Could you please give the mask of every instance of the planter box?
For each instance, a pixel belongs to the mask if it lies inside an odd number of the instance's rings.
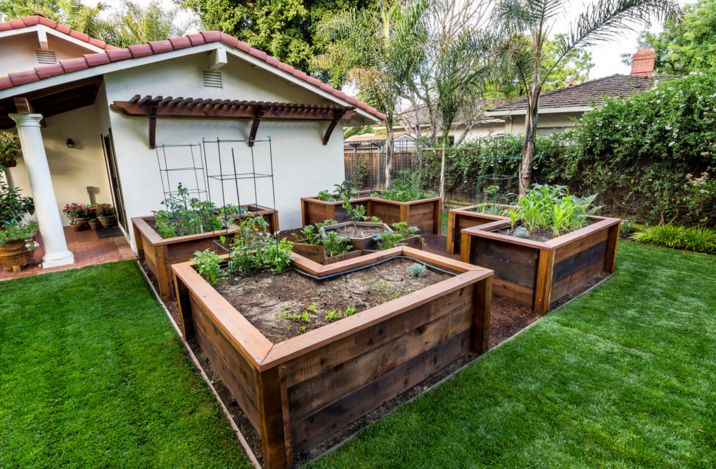
[[[279,224],[278,211],[274,209],[260,205],[254,204],[250,204],[248,205],[243,205],[242,208],[248,210],[248,212],[237,215],[228,214],[227,217],[231,222],[236,222],[248,218],[260,216],[264,218],[268,225],[268,229],[269,233],[276,233],[279,229]]]
[[[394,231],[390,227],[383,223],[363,222],[355,222],[349,221],[326,226],[321,228],[321,232],[324,237],[327,232],[336,231],[344,227],[353,226],[369,228],[378,228],[382,230],[382,232],[390,232]],[[366,236],[362,237],[350,237],[352,245],[354,250],[373,250],[377,249],[377,241],[371,236]]]
[[[393,201],[372,196],[352,199],[351,204],[355,206],[360,205],[366,206],[366,216],[375,216],[388,225],[399,222],[404,222],[412,226],[416,226],[424,231],[439,234],[441,223],[441,199],[437,197],[405,202]],[[314,197],[301,198],[302,221],[304,226],[321,222],[331,219],[341,222],[351,221],[350,217],[343,207],[341,201],[323,202]]]
[[[371,197],[368,204],[368,215],[377,217],[386,224],[391,225],[398,222],[404,222],[412,226],[416,226],[425,232],[431,232],[435,234],[439,234],[441,226],[441,219],[442,215],[441,208],[442,203],[440,197],[429,198],[406,202],[401,202],[384,199],[377,197]]]
[[[309,244],[298,241],[292,243],[292,248],[293,252],[320,264],[323,265],[330,264],[357,257],[369,253],[366,251],[358,250],[354,250],[347,253],[336,256],[328,256],[325,249],[322,245]]]
[[[494,293],[532,307],[535,313],[542,314],[549,310],[554,302],[581,288],[602,274],[612,274],[615,268],[620,219],[600,217],[589,217],[595,223],[545,242],[524,239],[495,232],[511,226],[508,221],[497,221],[461,230],[461,260],[494,270]]]
[[[507,220],[507,218],[499,215],[480,213],[473,210],[478,205],[472,205],[450,210],[448,212],[447,235],[447,241],[446,248],[448,253],[453,254],[460,254],[460,243],[461,239],[460,234],[463,229],[484,224],[502,220]],[[510,205],[504,205],[504,208],[510,208]]]
[[[457,275],[425,288],[282,342],[272,343],[195,271],[190,263],[174,265],[173,269],[181,315],[181,327],[185,337],[196,342],[261,437],[265,468],[293,466],[293,452],[306,449],[334,436],[336,432],[470,352],[482,353],[488,346],[492,271],[407,247],[400,247],[325,266],[293,254],[293,266],[320,278],[402,255],[455,271]]]
[[[301,210],[303,226],[319,223],[329,220],[334,220],[338,222],[352,221],[352,219],[343,207],[343,202],[339,200],[335,201],[322,201],[315,197],[305,197],[301,199]],[[349,201],[354,207],[362,205],[367,207],[368,203],[369,197],[358,197]]]

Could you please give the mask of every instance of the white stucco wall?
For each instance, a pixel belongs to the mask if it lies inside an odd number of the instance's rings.
[[[222,70],[224,89],[202,87],[202,71],[209,68],[209,54],[201,54],[109,74],[104,77],[108,102],[130,99],[134,94],[191,97],[315,103],[325,102],[320,96],[232,57]],[[300,197],[312,195],[341,181],[344,177],[342,128],[338,125],[326,147],[321,141],[328,122],[262,121],[257,139],[272,138],[273,167],[276,201],[282,230],[300,226]],[[110,110],[109,114],[128,218],[145,215],[161,208],[163,194],[156,153],[148,147],[148,119],[144,117],[128,117]],[[246,139],[252,122],[244,120],[158,118],[157,124],[157,144],[176,144],[199,143],[203,139]],[[259,172],[268,172],[267,144],[256,143],[255,155]],[[246,144],[236,144],[234,150],[240,162],[239,172],[249,171],[249,150]],[[257,188],[259,204],[272,205],[270,179],[264,179]],[[194,172],[172,173],[171,185],[174,190],[180,180],[190,188],[195,187]],[[242,203],[254,203],[253,186],[251,180],[242,180],[240,194]],[[168,157],[183,158],[183,164],[190,161],[187,151],[169,150]],[[209,171],[214,172],[217,165],[214,147],[208,153]],[[212,199],[218,205],[223,204],[215,182],[212,186]],[[223,164],[231,161],[228,145],[222,150]],[[226,186],[228,193],[234,194],[233,181]],[[232,196],[227,202],[236,203]]]
[[[68,202],[89,203],[86,187],[91,186],[99,189],[96,198],[97,202],[112,202],[97,120],[97,111],[94,104],[45,119],[46,127],[41,129],[59,210]],[[22,158],[20,158],[16,167],[11,170],[13,183],[22,190],[24,195],[32,195],[26,169]],[[73,139],[76,145],[72,150],[65,145],[68,138]],[[68,220],[63,215],[63,223],[68,224]]]
[[[0,76],[8,74],[9,72],[29,70],[38,66],[36,52],[40,47],[38,39],[38,35],[36,31],[28,31],[30,32],[0,38]],[[58,61],[61,60],[80,57],[84,54],[94,52],[89,49],[63,40],[48,33],[48,49],[55,52]]]

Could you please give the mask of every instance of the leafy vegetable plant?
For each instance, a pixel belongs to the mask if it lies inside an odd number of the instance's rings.
[[[212,285],[217,283],[220,278],[224,275],[221,269],[221,257],[215,252],[209,249],[202,251],[198,251],[194,253],[193,261],[198,273]]]

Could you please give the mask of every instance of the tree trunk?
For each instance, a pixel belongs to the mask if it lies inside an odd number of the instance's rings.
[[[443,136],[441,160],[440,171],[439,196],[441,197],[442,209],[446,208],[445,207],[445,177],[446,155],[446,148],[447,136]]]
[[[391,176],[392,176],[394,143],[393,144],[394,139],[393,126],[386,121],[386,126],[387,136],[385,150],[386,159],[385,170],[385,187],[386,189],[390,187],[392,181]]]
[[[531,183],[532,160],[535,152],[535,140],[539,109],[538,103],[541,89],[541,87],[533,83],[525,122],[525,138],[522,151],[522,161],[520,166],[519,179],[519,194],[524,195]]]

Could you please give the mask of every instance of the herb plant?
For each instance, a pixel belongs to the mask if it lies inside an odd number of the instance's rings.
[[[193,261],[198,273],[211,284],[216,284],[221,277],[223,277],[223,273],[221,270],[221,257],[215,252],[208,249],[203,251],[198,251],[194,253]]]
[[[401,222],[392,224],[393,232],[385,231],[374,236],[374,239],[377,241],[379,249],[384,250],[393,248],[399,246],[404,240],[417,234],[421,230],[414,226],[409,226],[404,222]]]
[[[423,278],[428,275],[428,271],[426,266],[422,264],[415,263],[415,264],[410,265],[407,269],[408,274],[413,277],[418,278]]]

